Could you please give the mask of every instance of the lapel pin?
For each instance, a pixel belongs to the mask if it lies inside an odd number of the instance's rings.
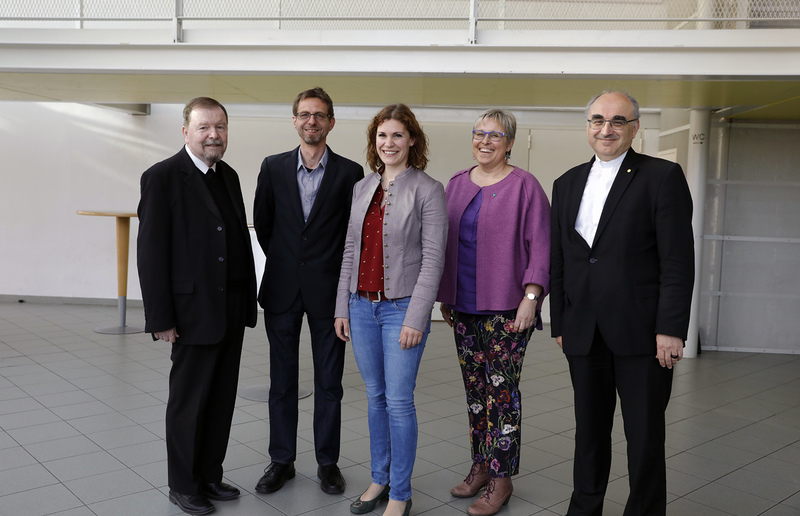
[[[631,173],[632,170],[631,169],[627,169],[627,173]]]
[[[492,197],[496,197],[496,193],[494,193],[493,192]]]

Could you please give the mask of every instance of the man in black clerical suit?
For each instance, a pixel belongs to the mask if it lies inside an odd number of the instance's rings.
[[[634,152],[630,147],[639,127],[639,105],[632,97],[622,92],[606,91],[591,100],[586,110],[588,140],[596,155],[587,163],[574,167],[553,183],[551,224],[551,332],[567,357],[574,391],[576,425],[573,492],[567,515],[601,515],[611,464],[611,436],[617,393],[621,402],[627,446],[630,493],[624,512],[625,516],[664,515],[666,511],[665,414],[671,390],[673,368],[683,355],[683,344],[687,336],[694,275],[694,263],[691,196],[680,165]]]
[[[169,499],[188,514],[208,514],[216,509],[209,500],[232,500],[240,495],[239,489],[222,481],[224,461],[231,427],[245,326],[254,327],[257,320],[255,269],[240,184],[236,172],[221,159],[227,147],[228,121],[226,109],[214,99],[199,97],[185,105],[183,132],[186,144],[177,154],[149,168],[141,177],[141,198],[139,206],[138,267],[145,312],[146,329],[153,337],[171,343],[172,347],[166,422]]]
[[[336,293],[350,209],[353,185],[364,176],[362,166],[334,153],[326,144],[327,135],[335,125],[333,104],[327,93],[319,87],[299,93],[293,104],[293,123],[300,137],[300,146],[291,151],[264,158],[259,175],[254,204],[254,224],[258,239],[267,259],[258,299],[265,312],[266,330],[270,348],[270,385],[269,400],[270,430],[269,451],[271,462],[256,486],[258,492],[271,493],[281,488],[295,473],[298,414],[298,383],[299,341],[303,316],[307,318],[310,331],[314,370],[314,406],[313,427],[315,451],[321,490],[331,494],[343,493],[346,483],[337,465],[340,447],[342,383],[345,343],[336,337],[333,324]]]

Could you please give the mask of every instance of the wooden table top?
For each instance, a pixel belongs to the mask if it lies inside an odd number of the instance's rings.
[[[82,215],[101,216],[124,217],[137,217],[137,212],[113,211],[100,211],[82,210],[78,210],[76,214]]]

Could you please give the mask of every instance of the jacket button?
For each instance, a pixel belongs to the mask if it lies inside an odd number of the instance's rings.
[[[589,261],[592,265],[593,264],[597,262],[597,259],[593,257],[594,258],[590,258]]]
[[[304,261],[300,261],[297,263],[301,266],[304,266],[305,265]]]
[[[223,231],[223,227],[222,226],[218,226],[217,229],[217,231]]]
[[[224,290],[224,288],[222,287],[218,287],[218,291],[221,292],[225,291]]]
[[[305,235],[304,235],[301,237],[303,241],[306,241],[307,240],[307,236]]]
[[[224,261],[224,257],[220,257],[218,258],[219,262],[223,262]]]

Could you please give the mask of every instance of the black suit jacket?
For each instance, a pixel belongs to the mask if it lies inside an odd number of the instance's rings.
[[[248,289],[247,326],[254,327],[257,320],[255,269],[240,184],[236,172],[222,160],[216,166],[217,175],[224,180],[239,221],[236,227],[226,229],[221,215],[199,171],[184,148],[175,155],[153,166],[143,173],[141,180],[141,198],[138,209],[139,227],[137,242],[138,269],[145,310],[145,331],[153,333],[176,327],[180,344],[213,344],[222,341],[226,328],[226,300],[227,260],[226,231],[242,231],[248,246]]]
[[[333,317],[338,282],[354,184],[364,177],[363,168],[355,162],[335,154],[328,148],[328,160],[321,184],[307,222],[304,219],[297,181],[298,147],[291,151],[267,157],[262,163],[254,201],[254,224],[258,239],[267,259],[258,299],[261,306],[269,313],[284,313],[301,291],[306,310],[315,317]]]
[[[594,242],[591,248],[575,229],[575,223],[589,172],[594,160],[573,168],[556,180],[553,187],[551,226],[551,321],[553,337],[561,336],[565,354],[587,355],[597,326],[610,349],[618,355],[656,354],[655,334],[664,334],[686,339],[694,277],[694,242],[691,223],[692,199],[681,166],[671,162],[636,153],[631,148],[625,157],[604,205]]]

